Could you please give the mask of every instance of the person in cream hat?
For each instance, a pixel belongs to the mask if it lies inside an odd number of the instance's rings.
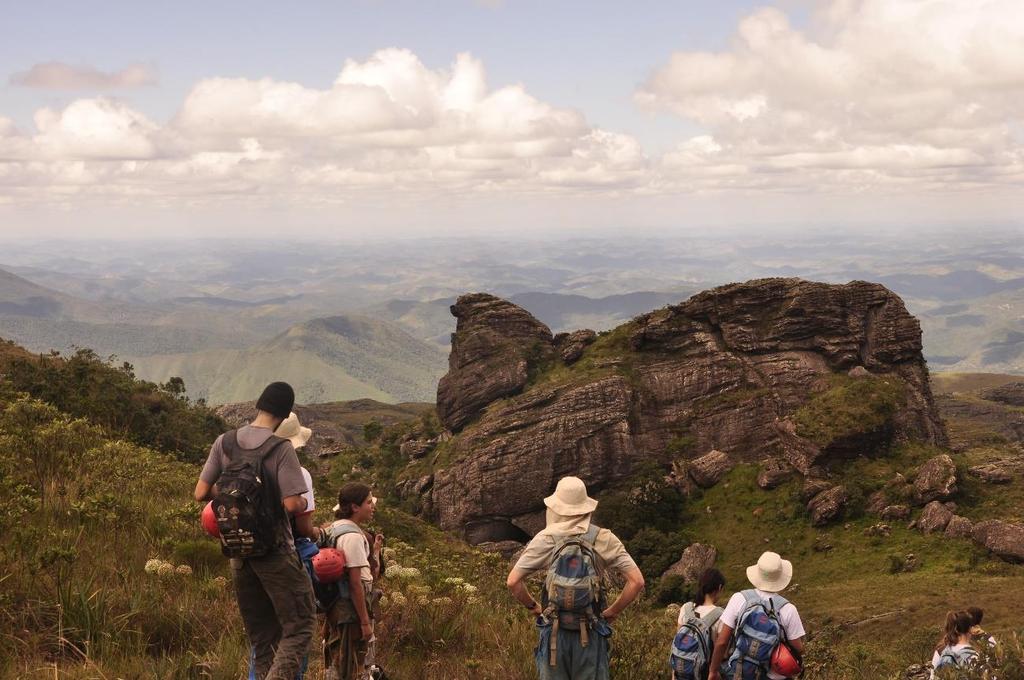
[[[748,567],[745,574],[754,588],[733,594],[720,619],[722,626],[714,647],[708,680],[719,680],[724,676],[731,677],[733,668],[721,668],[727,654],[732,652],[734,633],[749,611],[763,607],[775,611],[791,650],[800,656],[804,650],[803,640],[805,632],[797,607],[778,594],[790,584],[793,576],[793,564],[774,552],[766,551],[758,558],[757,563]],[[767,675],[770,680],[785,680],[786,676],[769,669]],[[729,656],[729,663],[739,663]],[[735,636],[743,635],[742,630]]]
[[[589,496],[584,481],[570,475],[559,480],[553,493],[543,500],[546,510],[546,526],[530,541],[508,576],[507,585],[514,597],[537,617],[540,639],[535,655],[539,680],[607,680],[609,671],[609,652],[608,637],[612,633],[609,625],[644,589],[643,575],[619,539],[610,531],[592,524],[591,517],[599,502]],[[615,602],[599,611],[595,605],[592,620],[582,621],[577,617],[574,625],[562,620],[564,614],[553,607],[546,609],[534,599],[526,586],[526,578],[537,571],[547,571],[554,561],[557,549],[568,539],[579,538],[590,547],[597,562],[597,573],[616,572],[624,578],[625,586]]]
[[[278,437],[288,439],[296,450],[306,445],[312,434],[312,429],[302,426],[296,413],[290,412],[288,416],[277,428],[274,433]]]

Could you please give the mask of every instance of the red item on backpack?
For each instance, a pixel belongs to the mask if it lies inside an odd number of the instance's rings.
[[[201,523],[205,531],[211,536],[215,538],[220,538],[220,532],[213,506],[213,501],[209,501],[203,509],[201,513]]]
[[[772,654],[770,667],[773,672],[788,678],[795,677],[801,673],[802,669],[800,663],[795,657],[787,644],[782,643],[778,645]]]
[[[312,559],[313,570],[316,577],[321,583],[333,583],[339,581],[345,573],[346,563],[345,554],[336,549],[330,548],[322,548]]]

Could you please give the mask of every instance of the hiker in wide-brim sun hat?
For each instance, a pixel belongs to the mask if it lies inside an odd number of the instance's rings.
[[[779,554],[769,551],[763,553],[758,560],[757,564],[748,567],[746,573],[749,581],[757,589],[766,592],[775,593],[784,590],[790,583],[793,573],[792,562],[782,559]]]
[[[296,413],[290,412],[288,416],[278,427],[274,433],[277,436],[289,440],[292,444],[294,449],[298,449],[306,445],[312,434],[312,429],[302,426]]]
[[[598,501],[589,497],[585,483],[577,477],[570,476],[560,479],[553,494],[544,499],[544,504],[560,516],[577,516],[592,513],[598,505]]]

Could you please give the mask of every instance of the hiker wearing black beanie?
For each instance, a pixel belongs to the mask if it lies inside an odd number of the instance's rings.
[[[218,525],[223,553],[230,558],[238,605],[254,657],[252,666],[256,677],[272,680],[293,680],[308,650],[315,627],[315,610],[310,580],[295,553],[290,516],[304,511],[306,506],[304,495],[309,489],[292,443],[274,435],[275,429],[291,414],[295,399],[294,389],[285,382],[273,382],[265,388],[256,403],[256,418],[248,425],[221,435],[214,443],[195,489],[195,499],[200,502],[211,500]],[[230,494],[236,488],[251,488],[254,483],[262,490],[257,494]]]

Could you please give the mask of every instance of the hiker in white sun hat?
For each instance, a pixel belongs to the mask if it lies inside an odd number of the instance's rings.
[[[797,607],[778,594],[790,584],[793,576],[793,564],[776,553],[768,551],[763,553],[754,565],[749,566],[746,571],[747,578],[755,588],[733,594],[721,618],[722,628],[715,643],[708,680],[719,680],[723,677],[766,677],[770,680],[784,680],[799,674],[805,632]],[[751,633],[761,635],[762,641],[756,645],[749,644],[753,637]],[[766,644],[765,639],[772,641]]]
[[[553,493],[543,500],[546,510],[546,526],[529,543],[508,576],[507,585],[514,597],[536,617],[539,631],[539,644],[535,651],[535,662],[540,680],[607,680],[609,671],[609,624],[644,590],[643,576],[619,539],[610,530],[598,527],[590,520],[599,502],[589,496],[584,482],[576,477],[565,477],[559,480]],[[617,600],[609,606],[604,597],[604,573],[617,571],[627,582]],[[527,576],[540,571],[546,572],[545,587],[539,604],[530,593],[525,584]],[[563,606],[567,599],[575,604],[571,607]]]

